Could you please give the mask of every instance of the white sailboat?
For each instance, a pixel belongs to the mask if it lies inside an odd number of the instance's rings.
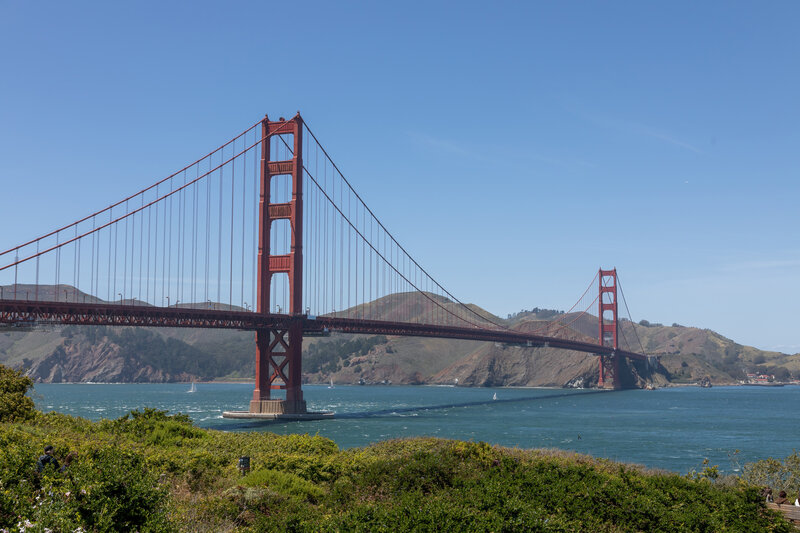
[[[333,379],[331,376],[330,381],[330,385],[328,387],[329,389],[333,389],[334,387]]]
[[[496,391],[493,395],[493,399],[492,397],[493,400],[497,400],[497,396]]]
[[[188,393],[192,393],[196,392],[196,389],[195,382],[192,382],[190,388],[187,392]]]

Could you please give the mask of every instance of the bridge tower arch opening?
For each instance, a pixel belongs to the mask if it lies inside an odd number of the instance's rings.
[[[285,319],[275,321],[275,327],[256,329],[255,386],[249,412],[256,414],[305,414],[307,410],[302,390],[301,365],[303,330],[302,300],[303,238],[303,121],[299,114],[288,120],[271,121],[266,116],[262,122],[258,235],[257,278],[257,314],[286,314]],[[288,221],[290,237],[289,250],[279,250],[286,253],[273,253],[276,248],[270,241],[271,229],[281,221]],[[285,275],[288,286],[288,309],[278,308],[276,303],[271,301],[271,288],[276,275]],[[291,149],[291,160],[272,160],[270,139],[277,136],[281,137]],[[289,198],[271,198],[272,179],[288,179],[291,187]],[[285,390],[285,398],[273,398],[272,390]]]
[[[615,268],[610,270],[599,269],[599,287],[598,308],[599,330],[599,345],[612,347],[615,351],[619,349],[618,338],[617,272]],[[620,364],[619,357],[615,352],[610,355],[599,355],[599,369],[598,388],[612,388],[617,389],[621,388],[620,375]]]

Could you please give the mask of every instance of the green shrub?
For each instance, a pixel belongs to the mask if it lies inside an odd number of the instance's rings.
[[[63,456],[67,437],[51,435],[44,437],[35,434],[36,427],[0,426],[0,441],[3,451],[0,461],[0,528],[12,528],[20,521],[31,521],[38,530],[73,531],[79,528],[96,531],[170,531],[174,529],[169,522],[167,514],[168,496],[166,487],[159,486],[155,476],[146,468],[143,456],[111,444],[99,442],[89,447],[77,442],[78,456],[63,473],[51,468],[40,473],[35,472],[36,459],[41,453],[44,442],[53,442],[57,456]]]
[[[32,522],[31,531],[76,531],[173,531],[444,531],[791,531],[791,526],[776,514],[767,512],[755,486],[743,482],[726,486],[702,473],[690,478],[674,474],[646,473],[642,468],[555,450],[514,450],[478,443],[430,438],[399,439],[341,452],[333,441],[318,436],[220,432],[195,428],[187,417],[146,408],[112,421],[93,422],[57,414],[40,415],[28,422],[0,424],[0,529],[13,530],[21,519]],[[35,463],[45,444],[53,444],[58,458],[75,449],[79,457],[63,474],[54,471],[36,474]],[[796,454],[784,462],[768,463],[766,470],[750,466],[744,470],[752,483],[762,470],[790,488],[799,459]],[[240,455],[249,455],[254,471],[243,478],[235,467]]]
[[[316,484],[298,476],[290,473],[266,469],[252,472],[243,478],[241,484],[247,487],[266,487],[283,496],[290,498],[316,503],[324,493],[324,490]]]
[[[16,371],[2,365],[0,365],[0,422],[9,422],[29,420],[33,418],[35,414],[34,404],[31,398],[26,396],[27,391],[33,386],[32,380],[28,377],[23,375],[21,371]]]
[[[744,466],[742,472],[742,479],[753,485],[771,487],[776,495],[780,490],[784,490],[791,496],[796,496],[800,490],[800,454],[795,450],[792,454],[783,460],[772,458],[761,460]]]
[[[113,421],[104,421],[100,422],[102,428],[114,433],[128,434],[145,440],[146,444],[162,446],[174,446],[181,445],[184,439],[196,439],[205,437],[206,433],[198,428],[194,427],[192,422],[188,415],[178,413],[170,416],[167,411],[158,410],[153,408],[146,408],[142,411],[135,410]]]

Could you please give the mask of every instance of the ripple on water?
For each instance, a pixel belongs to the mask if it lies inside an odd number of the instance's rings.
[[[737,457],[746,463],[771,456],[786,457],[796,446],[796,429],[776,422],[794,416],[792,407],[800,401],[800,387],[787,387],[755,392],[746,388],[674,389],[665,392],[629,391],[599,394],[545,390],[497,389],[501,402],[485,401],[495,393],[493,389],[394,386],[382,388],[338,386],[334,389],[311,386],[304,390],[310,408],[333,411],[343,416],[339,420],[300,423],[238,425],[221,417],[221,411],[245,409],[251,389],[225,384],[203,384],[203,394],[186,395],[186,384],[146,385],[37,385],[34,400],[39,408],[98,419],[102,417],[116,418],[146,406],[169,411],[190,413],[198,425],[233,431],[268,431],[286,434],[298,432],[316,434],[332,439],[342,448],[365,445],[379,439],[431,434],[448,438],[479,440],[506,446],[579,448],[581,452],[684,473],[696,467],[705,456],[711,463],[734,472],[729,456],[734,448],[742,451]],[[581,442],[565,436],[583,434]],[[546,396],[573,394],[560,400]],[[668,426],[669,431],[653,431]],[[519,394],[519,403],[512,399]]]

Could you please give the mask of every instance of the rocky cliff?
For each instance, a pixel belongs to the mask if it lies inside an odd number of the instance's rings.
[[[70,327],[35,330],[6,329],[0,332],[0,363],[25,370],[37,381],[161,382],[253,377],[254,341],[252,332],[204,329]],[[309,382],[423,384],[455,384],[474,386],[526,386],[591,387],[598,382],[598,364],[596,356],[570,351],[444,339],[335,335],[304,340],[303,376]],[[690,327],[620,321],[620,340],[624,348],[655,355],[649,363],[624,363],[623,374],[627,386],[643,387],[647,384],[694,383],[706,377],[714,384],[737,383],[749,372],[774,374],[781,381],[800,374],[800,356],[762,351],[736,343],[712,331]],[[504,320],[474,308],[479,313],[516,330],[545,335],[559,334],[573,339],[595,342],[598,318],[585,314],[567,314],[548,310],[523,312]],[[385,313],[394,308],[408,308],[410,295],[393,295],[367,305],[366,311]],[[433,311],[429,301],[416,298],[412,306],[424,322]]]

